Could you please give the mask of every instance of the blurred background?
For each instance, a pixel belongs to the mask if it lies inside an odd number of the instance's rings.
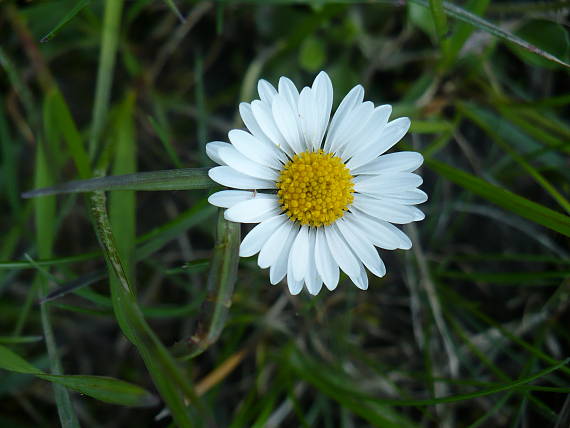
[[[269,1],[254,3],[140,0],[132,1],[36,0],[0,2],[0,208],[0,344],[44,372],[115,377],[146,389],[145,399],[130,403],[115,397],[116,385],[97,399],[51,386],[50,380],[22,373],[24,365],[2,351],[0,378],[0,426],[9,427],[87,426],[92,427],[155,427],[184,425],[167,414],[160,382],[188,381],[191,417],[197,426],[242,427],[566,427],[570,425],[569,351],[570,231],[570,103],[568,2],[412,1],[327,2]],[[211,166],[203,148],[208,141],[226,140],[229,129],[243,126],[238,114],[238,102],[257,98],[256,83],[262,77],[274,84],[285,74],[300,87],[311,84],[318,71],[327,70],[334,84],[335,106],[353,85],[363,84],[367,101],[394,105],[393,117],[410,116],[413,128],[396,148],[422,151],[426,220],[404,228],[415,244],[410,251],[379,251],[389,271],[383,279],[370,276],[370,289],[364,293],[343,277],[336,291],[291,297],[284,285],[269,286],[268,273],[257,268],[255,258],[241,259],[230,308],[206,301],[208,272],[214,246],[217,213],[206,201],[208,190],[109,193],[109,211],[120,252],[127,261],[141,313],[162,344],[179,358],[181,376],[160,369],[141,346],[133,346],[119,326],[122,303],[113,295],[86,199],[73,195],[27,200],[19,196],[27,190],[90,176],[90,167],[111,174]],[[228,318],[216,326],[221,336],[195,356],[185,347],[213,306]]]

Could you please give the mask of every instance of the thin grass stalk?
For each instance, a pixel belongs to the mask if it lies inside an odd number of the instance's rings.
[[[97,151],[107,117],[109,103],[118,42],[123,3],[123,0],[106,0],[105,4],[104,19],[102,29],[102,36],[95,96],[95,100],[93,108],[91,133],[89,143],[89,153],[92,159]]]

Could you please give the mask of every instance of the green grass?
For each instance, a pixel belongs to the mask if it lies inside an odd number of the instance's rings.
[[[19,427],[85,426],[308,427],[483,427],[568,426],[569,379],[570,203],[569,43],[567,3],[414,0],[406,4],[397,0],[364,2],[282,0],[245,2],[50,0],[0,3],[0,85],[0,213],[0,425]],[[384,279],[370,277],[370,290],[361,292],[343,276],[336,291],[291,297],[283,284],[272,286],[253,258],[237,259],[240,226],[226,221],[205,199],[215,186],[207,176],[206,142],[227,139],[228,130],[242,126],[237,105],[256,97],[256,80],[289,76],[299,87],[309,84],[321,68],[332,76],[336,104],[354,84],[363,84],[368,101],[393,104],[394,115],[412,118],[411,132],[396,148],[424,153],[425,221],[405,228],[414,243],[411,251],[380,251],[389,272]]]

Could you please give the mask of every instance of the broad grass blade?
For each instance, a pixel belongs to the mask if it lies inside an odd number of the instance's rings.
[[[104,402],[126,406],[148,406],[155,405],[158,401],[154,395],[139,386],[117,379],[109,377],[82,375],[53,375],[45,373],[22,358],[8,348],[0,345],[0,368],[6,370],[18,373],[33,375],[37,377],[66,387]]]

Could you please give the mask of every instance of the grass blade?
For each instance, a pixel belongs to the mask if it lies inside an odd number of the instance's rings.
[[[115,60],[118,43],[121,16],[122,14],[123,0],[106,0],[105,6],[100,55],[99,57],[96,88],[92,117],[92,125],[89,143],[89,153],[92,158],[97,153],[98,147],[104,128],[107,116],[108,105],[109,105]]]
[[[215,251],[210,263],[210,269],[208,279],[208,296],[203,304],[199,318],[196,332],[184,343],[180,343],[176,348],[181,350],[185,358],[192,358],[203,352],[218,339],[225,325],[228,310],[230,306],[237,274],[237,269],[239,261],[240,227],[238,223],[230,222],[224,219],[223,210],[219,210]]]
[[[55,375],[37,375],[37,377],[56,383],[101,401],[122,406],[141,407],[147,407],[157,405],[158,401],[157,397],[139,386],[115,378],[100,376],[78,375],[57,376]]]
[[[367,395],[357,391],[346,382],[343,387],[339,385],[340,381],[335,369],[333,376],[330,368],[326,368],[321,365],[309,360],[299,352],[295,352],[290,355],[289,362],[298,375],[310,382],[317,384],[325,391],[334,392],[339,394],[344,393],[351,397],[355,400],[393,406],[426,406],[444,403],[453,403],[494,394],[505,391],[509,391],[528,384],[566,366],[570,361],[570,357],[553,365],[532,375],[520,378],[514,381],[497,384],[481,390],[474,392],[430,399],[404,399],[378,398]]]
[[[570,69],[570,64],[528,42],[508,31],[503,29],[492,23],[460,7],[448,2],[444,2],[444,8],[447,15],[469,24],[479,29],[489,33],[508,42],[521,47],[548,60]],[[420,4],[425,7],[429,7],[429,0],[410,0],[414,3]]]
[[[51,168],[55,168],[61,163],[59,145],[59,132],[53,121],[53,112],[49,103],[44,103],[43,110],[43,119],[45,142],[37,145],[36,156],[35,185],[40,187],[52,184],[54,180]],[[49,197],[34,201],[36,231],[38,256],[42,258],[48,258],[52,256],[56,230],[56,203],[55,198]],[[59,357],[50,317],[49,305],[40,305],[41,322],[49,358],[52,375],[62,375],[63,371]],[[53,385],[56,403],[60,422],[64,428],[72,428],[79,427],[79,423],[69,395],[66,389],[58,385]],[[39,297],[43,298],[48,292],[48,284],[46,276],[39,272],[36,276],[33,288],[39,290]]]
[[[217,185],[207,175],[208,168],[186,168],[180,169],[145,172],[115,176],[101,177],[91,179],[74,181],[47,188],[34,190],[21,194],[25,198],[31,198],[58,194],[81,193],[97,191],[129,190],[142,191],[149,191],[207,189]]]
[[[43,37],[40,40],[41,43],[47,42],[53,38],[59,30],[75,17],[78,13],[90,3],[90,0],[80,0],[60,21],[54,28]]]
[[[431,159],[426,159],[426,165],[442,176],[477,195],[503,208],[532,221],[564,235],[570,237],[570,217],[564,215],[513,193],[507,190],[489,183],[473,175],[441,162]]]
[[[448,32],[447,18],[444,11],[443,4],[443,0],[429,0],[429,7],[431,12],[435,27],[437,35],[441,43],[447,34]]]
[[[136,226],[136,197],[133,191],[112,192],[109,198],[109,206],[110,216],[113,232],[117,239],[118,250],[124,260],[129,277],[132,281],[134,277]],[[134,115],[135,96],[134,92],[129,92],[119,107],[114,118],[114,150],[115,156],[113,168],[113,174],[128,174],[136,171],[136,150],[133,119]]]
[[[47,374],[31,364],[9,349],[0,344],[0,369],[6,370],[18,373],[33,375],[37,377],[66,387],[104,402],[126,406],[151,406],[157,404],[157,398],[149,392],[138,386],[115,378],[99,376],[79,375],[55,375]],[[61,424],[65,426],[71,426],[68,424]],[[79,425],[75,419],[77,428]]]
[[[72,116],[70,110],[61,93],[58,89],[53,89],[46,94],[46,104],[49,105],[52,111],[52,119],[59,129],[66,144],[70,154],[74,161],[80,177],[84,179],[91,177],[91,170],[89,158],[84,146],[83,140],[79,131],[76,126]]]
[[[477,114],[477,110],[468,104],[460,103],[458,106],[459,110],[468,118],[474,122],[493,139],[493,141],[509,154],[512,158],[517,163],[532,176],[537,183],[558,202],[561,207],[568,213],[570,213],[570,202],[538,171],[530,164],[502,138],[495,131],[490,125]]]
[[[0,344],[17,344],[32,343],[39,342],[43,340],[43,336],[0,336]]]
[[[458,55],[465,43],[471,35],[474,29],[473,26],[465,22],[460,22],[455,25],[454,32],[449,41],[449,46],[447,51],[447,55],[444,60],[443,66],[446,70],[455,63]],[[465,8],[475,15],[482,16],[490,3],[490,0],[472,0],[467,2]]]
[[[124,263],[117,248],[107,213],[104,194],[100,192],[95,192],[90,195],[90,206],[96,232],[105,256],[110,273],[116,280],[111,281],[111,291],[115,315],[123,332],[135,346],[143,359],[156,386],[167,405],[177,425],[184,427],[194,426],[185,405],[184,395],[199,405],[197,397],[187,377],[181,372],[173,358],[156,336],[145,320],[136,301],[134,291],[127,274]]]

